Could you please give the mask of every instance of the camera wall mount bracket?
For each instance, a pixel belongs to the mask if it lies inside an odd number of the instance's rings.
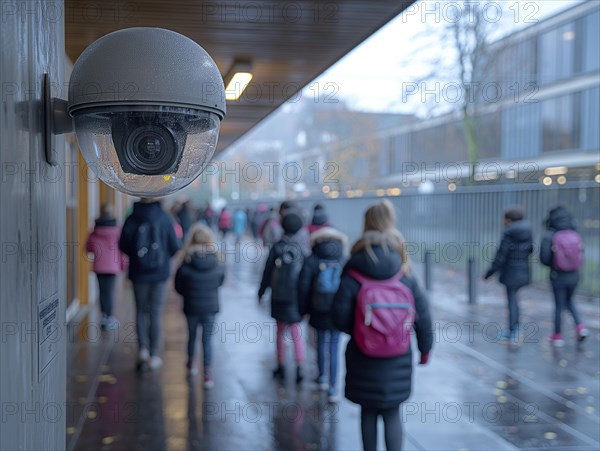
[[[42,97],[43,119],[43,139],[46,162],[52,166],[57,166],[58,164],[56,151],[52,147],[52,136],[72,132],[74,128],[72,119],[68,112],[67,108],[68,102],[63,99],[51,97],[51,90],[50,77],[48,73],[44,73],[42,83]]]

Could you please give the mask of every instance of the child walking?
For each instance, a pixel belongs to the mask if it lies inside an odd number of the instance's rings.
[[[561,331],[561,318],[563,310],[568,310],[572,315],[575,325],[575,333],[577,341],[581,342],[589,335],[589,331],[579,316],[573,300],[574,292],[580,277],[579,273],[583,265],[583,243],[580,235],[576,230],[571,213],[563,206],[557,206],[549,211],[545,224],[547,229],[540,246],[540,261],[550,268],[550,279],[553,291],[555,304],[554,329],[548,339],[553,346],[561,347],[565,344]]]
[[[501,284],[505,285],[509,316],[508,329],[498,335],[498,339],[504,342],[509,340],[516,344],[519,340],[519,306],[517,294],[520,289],[530,283],[530,271],[529,256],[533,251],[533,236],[530,223],[525,218],[524,212],[519,208],[511,208],[504,211],[504,232],[498,249],[491,265],[484,277],[486,281],[496,273],[499,273],[499,280]]]
[[[271,315],[277,322],[276,331],[277,368],[273,371],[273,376],[283,380],[285,376],[285,333],[288,329],[294,346],[296,362],[296,382],[300,383],[303,379],[302,365],[304,360],[304,347],[301,329],[301,316],[299,311],[297,287],[299,275],[306,252],[302,243],[303,236],[299,233],[303,226],[303,219],[301,213],[295,209],[289,209],[283,214],[281,222],[284,235],[270,250],[265,266],[261,283],[258,293],[259,303],[268,288],[271,288]]]
[[[317,336],[317,355],[318,375],[316,382],[321,390],[327,390],[329,402],[336,402],[338,398],[337,387],[338,347],[340,332],[335,329],[331,317],[332,302],[339,285],[344,251],[347,245],[347,236],[332,227],[323,227],[313,232],[310,237],[312,249],[312,254],[305,260],[300,274],[298,292],[301,315],[309,315],[309,324],[315,329]]]
[[[340,285],[335,297],[332,312],[334,325],[351,336],[346,349],[346,374],[345,397],[361,406],[361,431],[364,450],[376,450],[378,417],[382,416],[385,428],[385,443],[388,450],[402,450],[402,429],[398,407],[411,395],[412,357],[409,332],[405,328],[406,323],[398,324],[394,321],[388,321],[404,308],[408,299],[414,307],[415,313],[413,325],[420,354],[420,364],[427,363],[433,340],[432,324],[426,298],[410,273],[404,240],[395,226],[395,214],[390,202],[385,200],[372,206],[365,212],[364,233],[352,247],[350,258],[344,268]],[[384,306],[397,308],[381,308],[384,297],[375,296],[377,303],[369,304],[365,310],[364,323],[355,320],[363,310],[356,310],[368,298],[366,290],[361,293],[361,286],[368,283],[372,293],[379,284],[384,295],[383,288],[392,286],[405,296]],[[374,325],[371,337],[384,338],[377,346],[368,349],[369,342],[366,338],[370,325]],[[388,353],[386,357],[376,355],[385,348],[394,351],[397,346],[389,347],[390,342],[398,346],[399,353]],[[395,338],[401,335],[402,341],[398,343]],[[379,337],[382,330],[387,334]]]
[[[189,230],[189,242],[183,250],[183,261],[175,276],[175,290],[183,296],[183,310],[186,317],[188,326],[187,368],[189,376],[194,376],[199,373],[195,361],[195,345],[198,327],[202,326],[203,367],[204,375],[204,388],[209,389],[213,387],[214,383],[211,370],[212,356],[211,338],[214,333],[215,317],[219,310],[219,297],[218,288],[224,283],[224,268],[211,229],[201,224],[196,224]]]
[[[127,257],[119,249],[119,238],[122,230],[117,224],[111,204],[103,204],[100,211],[100,215],[95,221],[95,226],[86,243],[86,251],[94,255],[93,269],[98,279],[100,308],[102,316],[101,323],[102,330],[110,330],[118,328],[119,322],[113,315],[114,296],[116,276],[127,267]]]

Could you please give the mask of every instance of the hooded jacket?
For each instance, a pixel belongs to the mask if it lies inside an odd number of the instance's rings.
[[[513,221],[506,227],[502,237],[501,242],[491,266],[489,274],[500,272],[499,282],[506,286],[517,289],[530,283],[530,271],[529,256],[533,250],[533,239],[532,230],[529,221],[525,220]]]
[[[224,283],[224,266],[219,260],[217,256],[214,252],[207,252],[203,246],[191,246],[184,257],[183,262],[176,273],[175,280],[175,288],[177,292],[183,296],[183,310],[185,314],[193,316],[207,314],[215,314],[219,312],[219,303],[218,288]]]
[[[160,245],[168,257],[172,257],[179,249],[180,244],[175,234],[172,219],[161,207],[160,202],[143,203],[145,202],[136,202],[133,207],[133,212],[126,220],[123,226],[119,242],[119,247],[129,258],[129,278],[134,282],[160,282],[165,281],[169,278],[170,272],[170,258],[165,258],[160,267],[150,272],[142,270],[137,256],[136,241],[139,226],[144,223],[151,223],[153,227],[157,227],[160,238]]]
[[[95,226],[86,243],[86,251],[94,255],[93,270],[96,274],[117,274],[127,267],[127,258],[119,249],[118,243],[121,232],[121,228],[116,225],[116,220],[112,218],[99,217],[95,222]]]
[[[340,286],[334,300],[332,315],[333,322],[337,329],[347,333],[351,336],[346,349],[346,373],[345,396],[351,401],[369,408],[387,409],[395,408],[409,397],[411,390],[412,368],[412,350],[402,355],[389,358],[376,358],[367,356],[360,351],[353,338],[354,318],[360,284],[348,274],[348,270],[353,269],[372,279],[381,280],[389,279],[399,273],[402,266],[401,254],[385,245],[391,237],[375,232],[369,232],[373,244],[372,249],[376,261],[360,243],[355,244],[353,253],[344,268]],[[433,342],[433,330],[427,300],[414,278],[404,274],[400,279],[411,291],[415,299],[416,316],[414,328],[420,353],[425,354],[431,350]]]
[[[555,233],[562,230],[576,230],[572,216],[569,211],[562,207],[558,207],[551,210],[546,221],[546,232],[543,237],[540,246],[540,261],[545,265],[550,267],[550,279],[553,285],[558,286],[573,286],[577,284],[579,280],[579,271],[572,271],[568,272],[562,271],[556,268],[552,267],[553,256],[552,245],[552,240]]]
[[[347,246],[347,239],[346,235],[335,229],[330,227],[324,227],[314,232],[310,237],[312,249],[312,254],[305,260],[299,277],[298,288],[298,298],[300,311],[301,315],[310,315],[309,324],[318,330],[333,330],[334,328],[330,312],[326,312],[318,311],[313,308],[314,292],[314,286],[320,271],[319,266],[321,260],[334,261],[342,265],[344,258],[344,252]]]

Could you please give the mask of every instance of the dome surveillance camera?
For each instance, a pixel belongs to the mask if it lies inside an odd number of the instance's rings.
[[[53,106],[55,117],[57,110],[65,109],[71,117],[81,151],[89,167],[101,180],[118,190],[134,196],[163,196],[177,191],[191,183],[205,168],[215,151],[221,121],[225,114],[225,92],[222,78],[215,63],[205,50],[189,38],[170,30],[155,28],[131,28],[110,33],[91,44],[80,56],[74,66],[69,84],[69,97],[66,106]],[[62,127],[64,132],[67,127],[54,125],[55,134]],[[54,117],[54,122],[60,124],[66,120]]]

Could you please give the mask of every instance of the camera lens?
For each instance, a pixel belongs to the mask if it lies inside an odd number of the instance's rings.
[[[177,143],[172,133],[166,128],[159,125],[146,124],[138,127],[129,134],[124,147],[124,157],[128,165],[132,168],[134,173],[153,175],[168,174],[174,172],[174,167],[177,163],[178,155]]]

